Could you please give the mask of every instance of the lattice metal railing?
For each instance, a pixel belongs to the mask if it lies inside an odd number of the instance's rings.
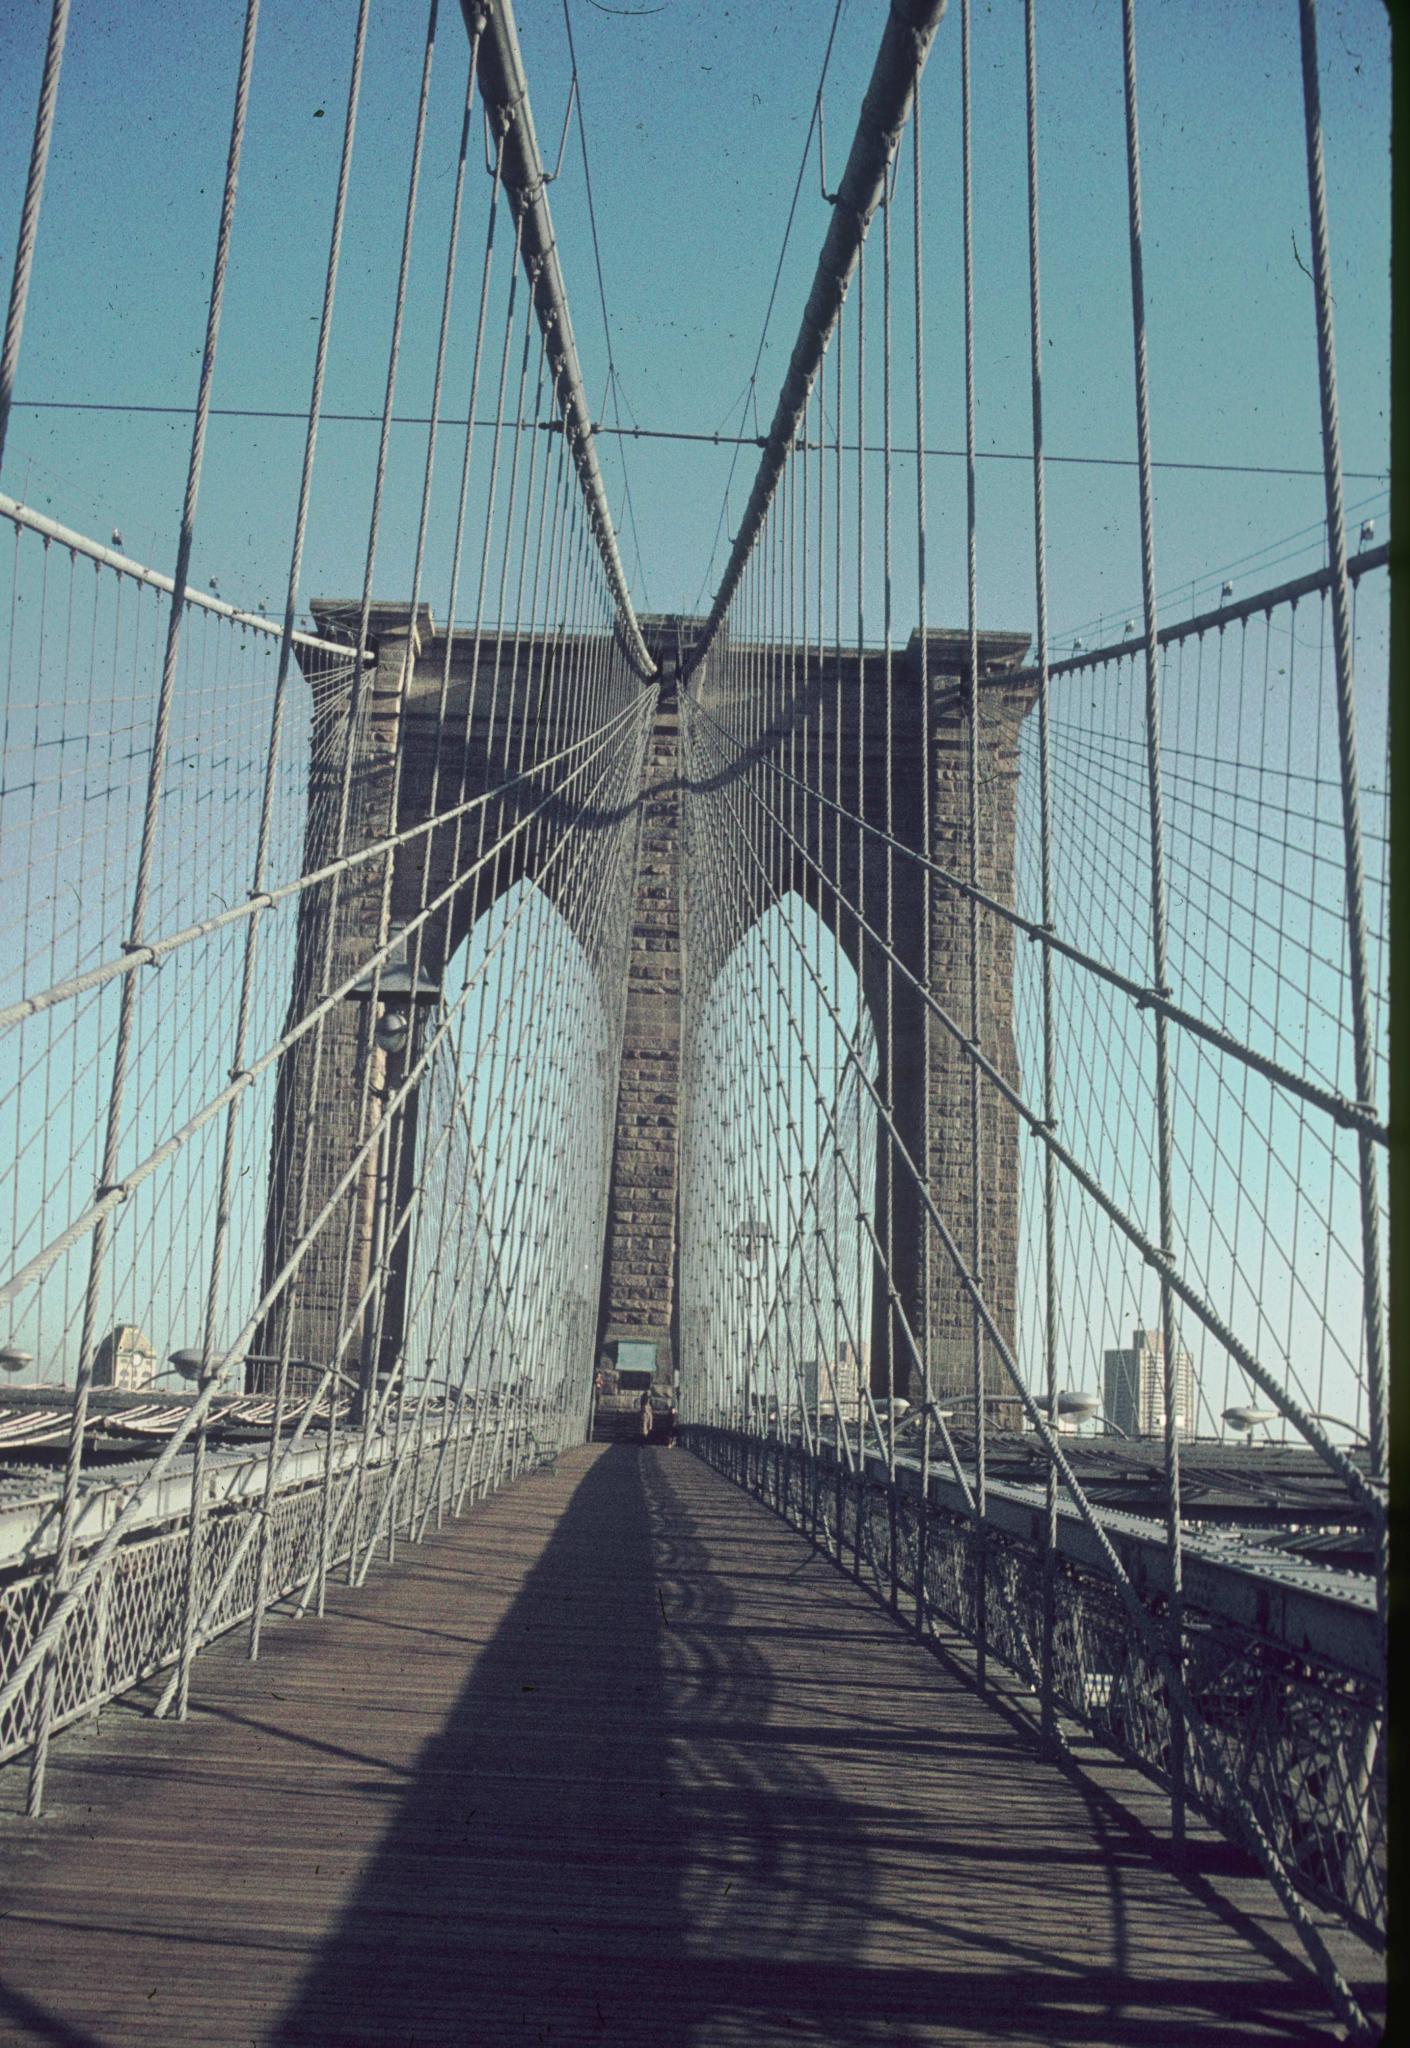
[[[546,1461],[533,1428],[520,1417],[499,1429],[496,1418],[428,1430],[407,1424],[401,1446],[388,1439],[361,1473],[352,1438],[343,1443],[330,1490],[319,1476],[306,1477],[274,1495],[264,1571],[252,1538],[265,1518],[260,1490],[254,1485],[207,1513],[196,1599],[201,1614],[200,1645],[206,1645],[253,1616],[258,1602],[305,1612],[326,1569],[355,1562],[364,1575],[372,1558],[354,1550],[355,1505],[359,1505],[362,1532],[375,1532],[374,1548],[390,1561],[398,1539],[417,1541],[434,1517],[436,1524]],[[111,1552],[69,1612],[53,1652],[52,1730],[79,1721],[178,1661],[183,1641],[189,1516],[183,1513],[134,1535]],[[46,1619],[51,1572],[42,1560],[0,1579],[0,1685],[18,1665]],[[0,1763],[21,1756],[33,1742],[42,1691],[36,1674],[10,1699],[0,1719]]]
[[[1242,1812],[1227,1798],[1230,1781],[1239,1787],[1299,1893],[1337,1914],[1366,1939],[1383,1945],[1387,1931],[1385,1692],[1366,1677],[1187,1605],[1183,1613],[1185,1685],[1194,1710],[1189,1741],[1177,1745],[1165,1639],[1166,1611],[1153,1605],[1145,1628],[1137,1627],[1111,1580],[921,1500],[913,1472],[894,1488],[881,1471],[851,1472],[829,1453],[688,1425],[685,1441],[711,1464],[746,1486],[871,1587],[924,1635],[985,1639],[989,1653],[1023,1680],[1038,1718],[1041,1647],[1039,1619],[1052,1602],[1053,1696],[1060,1711],[1166,1787],[1181,1755],[1189,1804],[1243,1846],[1250,1846]]]

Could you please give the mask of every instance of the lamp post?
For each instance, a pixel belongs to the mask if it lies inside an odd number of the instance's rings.
[[[187,1387],[191,1385],[192,1376],[179,1367],[167,1367],[152,1375],[143,1387],[134,1391],[145,1393],[148,1389],[159,1385],[162,1381],[170,1379],[180,1379]]]
[[[1310,1418],[1332,1424],[1346,1431],[1358,1445],[1369,1445],[1369,1433],[1342,1418],[1320,1411],[1308,1411]]]
[[[1054,1406],[1046,1412],[1051,1426],[1058,1427],[1065,1418],[1078,1423],[1095,1419],[1111,1432],[1125,1440],[1130,1440],[1130,1434],[1102,1411],[1100,1398],[1090,1391],[1065,1389],[1057,1392]],[[975,1405],[975,1396],[971,1394],[946,1395],[929,1411],[949,1422],[956,1407]],[[917,1419],[927,1411],[928,1405],[906,1418],[908,1423]]]
[[[33,1364],[33,1354],[14,1346],[0,1347],[0,1371],[8,1375],[17,1375]]]
[[[384,1116],[376,1156],[370,1255],[372,1267],[380,1272],[380,1284],[369,1302],[360,1358],[361,1398],[366,1405],[389,1350],[395,1359],[400,1349],[407,1291],[408,1235],[402,1232],[388,1260],[385,1251],[395,1218],[403,1214],[414,1190],[416,1167],[417,1099],[413,1092],[393,1116]],[[435,1007],[442,999],[441,986],[409,963],[405,937],[381,968],[363,977],[349,993],[352,999],[381,1005],[372,1029],[373,1044],[385,1056],[388,1068],[383,1098],[394,1092],[417,1048],[416,1016],[419,1009]]]
[[[326,1376],[338,1385],[348,1389],[352,1397],[354,1414],[361,1391],[359,1381],[335,1366],[310,1368],[321,1377]],[[332,1428],[332,1403],[330,1399],[330,1412],[329,1427]]]
[[[1071,1418],[1078,1424],[1087,1420],[1097,1420],[1107,1430],[1125,1440],[1130,1440],[1130,1434],[1103,1412],[1100,1397],[1086,1390],[1060,1390],[1056,1396],[1055,1406],[1049,1417],[1050,1422],[1059,1426],[1064,1417]]]
[[[762,1274],[767,1247],[774,1241],[773,1234],[762,1220],[755,1218],[742,1221],[731,1234],[730,1239],[745,1286],[745,1354],[742,1391],[743,1399],[742,1431],[747,1435],[752,1425],[754,1348],[756,1340],[755,1316],[757,1283]]]
[[[218,1372],[206,1373],[205,1369],[207,1353],[200,1347],[185,1347],[172,1352],[169,1356],[168,1367],[190,1384],[204,1385],[208,1377],[213,1379],[223,1376]],[[162,1374],[154,1377],[166,1376]]]
[[[1245,1448],[1251,1447],[1256,1429],[1278,1420],[1276,1411],[1247,1405],[1236,1405],[1225,1409],[1221,1418],[1230,1428],[1243,1435]]]
[[[1254,1432],[1258,1427],[1270,1425],[1279,1419],[1278,1412],[1270,1409],[1261,1409],[1240,1404],[1224,1409],[1221,1419],[1232,1429],[1244,1435],[1246,1448],[1252,1445]],[[1356,1445],[1366,1445],[1369,1441],[1368,1433],[1343,1418],[1323,1411],[1307,1411],[1309,1418],[1329,1424],[1346,1431]]]

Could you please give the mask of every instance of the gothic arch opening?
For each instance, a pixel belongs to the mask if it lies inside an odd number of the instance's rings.
[[[538,1431],[582,1427],[590,1386],[612,1128],[614,1033],[590,960],[562,914],[532,882],[514,883],[482,913],[447,963],[440,1000],[426,1028],[435,1049],[418,1093],[415,1152],[421,1214],[409,1257],[404,1351],[409,1383],[438,1377],[478,1398],[501,1421],[510,1404]]]
[[[681,1335],[683,1399],[693,1419],[728,1421],[749,1412],[787,1426],[855,1417],[869,1371],[876,1201],[877,1114],[870,1088],[878,1073],[877,1033],[854,966],[839,937],[795,891],[768,907],[736,943],[685,1028],[686,1114],[682,1136],[681,1229]]]

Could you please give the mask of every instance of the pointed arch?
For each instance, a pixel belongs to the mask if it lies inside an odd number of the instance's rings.
[[[869,1360],[876,1194],[876,1112],[870,1089],[878,1068],[877,1034],[855,962],[838,930],[791,888],[762,910],[727,952],[687,1020],[682,1175],[682,1377],[695,1415],[727,1415],[745,1401],[827,1413],[839,1398],[852,1414]]]

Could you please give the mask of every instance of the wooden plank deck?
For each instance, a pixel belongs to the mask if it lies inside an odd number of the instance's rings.
[[[1080,1780],[1043,1761],[1014,1715],[977,1696],[964,1665],[922,1649],[796,1534],[687,1454],[607,1444],[578,1451],[482,1507],[357,1593],[335,1588],[327,1624],[275,1622],[256,1668],[232,1639],[200,1662],[187,1726],[153,1723],[131,1704],[55,1745],[49,1816],[34,1826],[16,1816],[20,1772],[6,1774],[0,2040],[78,2048],[267,2044],[640,2043],[660,2048],[777,2043],[1171,2043],[1183,2048],[1338,2039],[1262,1884],[1245,1877],[1177,1876],[1143,1823],[1159,1806],[1109,1760]]]

